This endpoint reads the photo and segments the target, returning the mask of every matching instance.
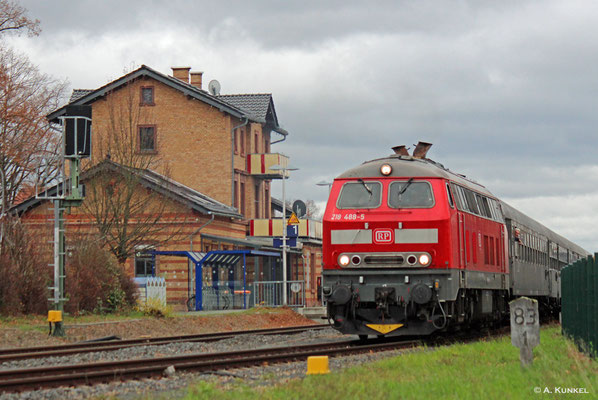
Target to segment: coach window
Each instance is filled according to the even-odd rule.
[[[381,191],[382,187],[380,182],[372,181],[364,181],[362,180],[358,182],[348,182],[343,185],[337,204],[337,208],[342,209],[367,208],[376,208],[380,206],[381,202]]]
[[[396,181],[389,184],[388,205],[393,208],[432,208],[435,203],[430,183],[426,181]]]

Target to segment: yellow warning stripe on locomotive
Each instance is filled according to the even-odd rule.
[[[405,324],[366,324],[366,326],[374,330],[383,334],[386,334],[399,328],[403,326]]]

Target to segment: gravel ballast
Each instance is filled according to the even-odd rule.
[[[304,377],[306,372],[306,361],[251,367],[200,374],[165,371],[165,377],[161,379],[147,379],[79,387],[50,389],[32,392],[0,394],[0,400],[45,399],[84,399],[94,396],[115,396],[119,398],[134,399],[143,395],[161,393],[170,398],[180,398],[185,395],[187,386],[196,380],[207,380],[217,382],[219,386],[226,386],[241,379],[251,385],[272,385],[285,380]],[[188,353],[210,353],[280,346],[296,345],[340,339],[345,336],[331,329],[313,330],[291,335],[246,335],[209,343],[192,343],[184,342],[158,346],[141,346],[112,351],[78,354],[66,357],[23,360],[0,364],[0,369],[28,368],[53,365],[86,363],[137,358],[149,358]],[[330,359],[330,370],[336,370],[398,354],[406,350],[395,350],[385,352],[346,356]]]

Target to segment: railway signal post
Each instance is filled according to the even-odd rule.
[[[56,187],[56,193],[52,196],[48,196],[47,191],[45,198],[53,200],[54,208],[54,286],[50,288],[53,292],[53,296],[49,300],[52,304],[53,310],[49,310],[48,319],[50,327],[50,332],[53,336],[65,336],[62,314],[64,310],[65,296],[65,256],[66,252],[65,237],[65,227],[64,210],[73,207],[80,206],[84,197],[84,187],[80,183],[80,160],[91,156],[91,106],[67,106],[59,120],[62,127],[62,149],[59,181]],[[69,175],[67,180],[65,165],[65,160],[69,160]],[[52,323],[54,323],[54,331],[51,330]]]
[[[539,317],[537,300],[532,299],[525,297],[521,297],[509,303],[510,309],[510,319],[512,344],[520,349],[520,357],[521,365],[525,367],[532,364],[533,360],[533,348],[537,346],[540,342]]]

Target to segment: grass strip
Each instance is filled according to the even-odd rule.
[[[369,399],[493,399],[598,398],[598,363],[579,352],[574,344],[562,336],[559,327],[542,328],[540,345],[534,349],[534,361],[532,366],[525,368],[520,367],[519,350],[512,346],[508,337],[467,344],[457,344],[421,352],[416,352],[361,365],[319,376],[310,376],[281,383],[273,387],[253,387],[239,380],[224,391],[213,382],[201,382],[191,387],[185,398],[189,400],[211,398],[224,399],[285,399]],[[572,389],[582,390],[582,394],[565,392]]]

